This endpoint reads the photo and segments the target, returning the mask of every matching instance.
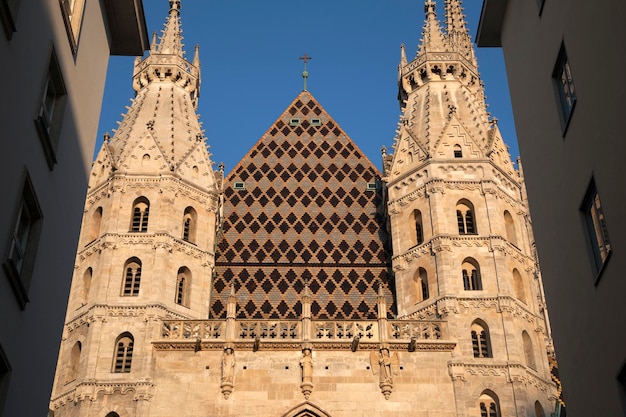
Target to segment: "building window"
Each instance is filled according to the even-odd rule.
[[[553,75],[557,92],[562,121],[563,131],[565,131],[576,103],[576,94],[571,69],[564,45],[562,44],[554,70]]]
[[[195,243],[196,239],[196,233],[197,213],[193,207],[187,207],[184,212],[183,221],[183,240],[191,243]]]
[[[0,344],[0,411],[3,410],[6,397],[8,390],[9,381],[11,376],[11,367],[8,359]]]
[[[66,376],[65,383],[69,383],[73,381],[77,378],[78,371],[80,359],[82,346],[79,341],[74,344],[70,353],[69,363],[67,365],[67,372]]]
[[[178,272],[176,286],[176,294],[175,303],[187,307],[189,306],[189,293],[191,281],[191,273],[187,267],[181,267]]]
[[[604,215],[600,198],[597,191],[594,180],[592,180],[582,205],[581,210],[584,216],[587,229],[588,240],[591,248],[592,256],[596,272],[600,272],[611,254],[611,247]]]
[[[515,294],[516,298],[525,303],[527,302],[526,298],[526,294],[524,282],[522,277],[519,271],[515,267],[512,272],[513,282]]]
[[[454,157],[457,158],[461,158],[463,157],[462,152],[461,146],[457,144],[453,146]]]
[[[124,277],[124,281],[122,292],[122,296],[138,296],[140,287],[141,275],[141,261],[137,258],[131,258],[126,262],[124,270],[125,272]]]
[[[56,155],[60,134],[66,100],[66,91],[64,82],[55,52],[53,51],[51,55],[50,61],[44,81],[41,96],[41,101],[35,122],[49,168],[51,171],[57,162]]]
[[[476,234],[475,218],[474,213],[473,205],[467,200],[460,200],[456,206],[457,222],[458,226],[459,234]]]
[[[536,401],[534,405],[535,411],[535,417],[545,417],[545,413],[543,408],[539,401]]]
[[[477,358],[491,358],[492,356],[489,333],[487,325],[481,320],[475,320],[471,326],[471,338],[472,342],[473,356]]]
[[[234,182],[233,187],[236,190],[245,190],[245,182]]]
[[[60,0],[60,4],[62,13],[72,52],[75,53],[77,48],[79,36],[83,15],[85,0]]]
[[[16,25],[17,17],[21,0],[0,0],[0,20],[4,28],[6,37],[10,40],[12,38],[12,34],[16,31]]]
[[[81,294],[81,301],[83,305],[87,303],[91,285],[93,275],[93,271],[91,267],[88,267],[85,271],[83,275],[82,289]]]
[[[532,341],[529,335],[525,330],[522,333],[523,344],[526,364],[530,369],[537,370],[536,364]]]
[[[129,333],[123,333],[117,338],[115,345],[115,355],[113,369],[113,373],[128,373],[131,371],[131,367],[133,351],[134,340],[133,336]]]
[[[466,258],[462,264],[462,275],[464,287],[465,290],[482,290],[482,284],[479,265],[474,259],[470,258]]]
[[[500,417],[500,411],[499,402],[496,395],[492,392],[486,389],[479,398],[479,403],[480,413],[481,417]]]
[[[418,296],[417,297],[418,302],[423,301],[429,298],[429,288],[427,272],[424,268],[420,267],[416,273],[414,277],[414,282],[415,292]]]
[[[139,197],[134,201],[133,206],[131,224],[130,232],[147,232],[148,225],[149,211],[150,203],[148,199],[144,197]]]
[[[21,196],[15,217],[13,229],[10,236],[8,247],[8,256],[3,266],[20,307],[23,309],[29,300],[27,295],[31,280],[41,229],[43,217],[29,174],[25,173],[24,183]]]
[[[120,417],[119,414],[118,414],[115,412],[111,412],[109,413],[104,417]]]
[[[88,230],[87,244],[91,243],[99,237],[102,217],[103,211],[102,207],[97,207],[92,215]]]
[[[300,126],[301,124],[301,119],[299,118],[291,118],[289,122],[289,125],[292,126]]]
[[[415,227],[415,234],[416,244],[419,245],[423,243],[424,241],[422,218],[421,212],[418,210],[414,210],[413,215],[413,219]]]
[[[517,235],[516,230],[515,223],[512,216],[508,210],[504,210],[504,218],[506,233],[507,240],[512,244],[517,247]]]

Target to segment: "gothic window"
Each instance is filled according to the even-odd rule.
[[[81,296],[81,300],[84,304],[85,303],[87,302],[92,280],[93,272],[92,268],[88,267],[85,271],[83,275],[82,286]]]
[[[492,392],[486,389],[479,398],[479,403],[480,413],[481,417],[501,417],[499,402],[496,395]]]
[[[122,292],[122,296],[138,296],[139,292],[141,277],[141,262],[138,258],[134,257],[129,259],[126,263],[124,269],[124,276]]]
[[[592,180],[585,197],[581,210],[584,216],[587,229],[588,240],[591,247],[592,257],[596,272],[600,272],[605,263],[608,259],[611,252],[611,247],[604,215],[600,198],[596,189],[595,182],[596,181]]]
[[[506,209],[504,212],[504,219],[506,231],[506,237],[508,241],[512,244],[517,247],[518,246],[517,239],[516,229],[514,221],[512,215]]]
[[[181,267],[178,272],[176,286],[176,296],[175,300],[176,304],[182,305],[188,307],[189,305],[189,294],[191,282],[191,275],[190,270],[186,267]]]
[[[131,225],[130,232],[146,232],[148,228],[149,208],[150,204],[148,199],[144,197],[140,197],[135,200],[133,204]]]
[[[102,207],[98,207],[94,212],[91,218],[89,225],[89,232],[87,240],[87,243],[91,243],[98,238],[100,231],[102,216],[103,211]]]
[[[133,352],[134,338],[130,333],[126,332],[118,337],[115,343],[115,355],[112,373],[129,373],[131,370],[131,365]]]
[[[576,94],[571,69],[564,44],[562,44],[558,56],[553,73],[553,77],[557,92],[563,130],[565,131],[576,103]]]
[[[184,212],[183,221],[183,240],[191,243],[195,243],[196,239],[196,233],[197,213],[193,207],[187,207]]]
[[[459,201],[456,206],[457,222],[458,226],[459,234],[475,234],[476,232],[475,219],[473,205],[469,201],[464,199]]]
[[[38,112],[35,118],[35,122],[47,162],[51,171],[57,162],[55,153],[56,154],[66,100],[66,91],[61,71],[55,52],[53,51],[51,56],[46,74],[44,80]]]
[[[489,331],[487,325],[481,320],[475,320],[472,324],[470,329],[471,331],[471,338],[472,342],[473,356],[479,358],[491,358],[492,356],[491,348],[490,343]]]
[[[114,412],[111,412],[109,413],[104,417],[120,417],[118,413]]]
[[[512,272],[514,288],[516,298],[525,303],[527,302],[526,298],[526,294],[524,282],[522,277],[518,270],[515,267]]]
[[[414,290],[417,295],[418,302],[425,300],[429,298],[429,289],[427,273],[424,268],[420,267],[416,273],[414,277]]]
[[[533,347],[531,339],[529,335],[525,330],[522,333],[523,344],[526,363],[527,366],[535,371],[537,369]]]
[[[423,227],[422,218],[421,212],[418,210],[414,210],[413,215],[413,219],[415,226],[415,234],[416,244],[419,245],[423,243],[424,241]]]
[[[466,258],[462,264],[462,274],[464,289],[467,290],[482,290],[482,284],[479,265],[473,258]]]
[[[78,340],[71,349],[69,361],[67,365],[67,371],[66,378],[65,382],[68,383],[75,380],[77,376],[82,346]]]
[[[27,295],[35,262],[36,253],[42,225],[43,216],[29,175],[25,172],[21,199],[16,209],[13,225],[9,238],[9,245],[8,255],[3,267],[9,279],[10,283],[19,305],[23,309],[28,301]]]
[[[545,413],[543,408],[540,402],[538,401],[536,401],[534,406],[535,410],[535,417],[545,417]]]
[[[456,158],[461,158],[463,157],[462,153],[462,149],[460,145],[456,144],[453,148],[454,156]]]
[[[61,9],[66,28],[71,49],[75,53],[77,49],[79,35],[83,14],[85,0],[60,0]]]

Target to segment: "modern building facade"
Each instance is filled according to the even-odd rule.
[[[213,166],[196,113],[200,84],[198,48],[190,62],[183,57],[179,0],[172,0],[162,37],[154,40],[148,56],[135,62],[133,79],[136,95],[114,136],[105,140],[92,169],[51,407],[57,416],[221,416],[308,416],[423,415],[492,417],[549,415],[556,407],[557,385],[552,379],[548,355],[552,351],[521,172],[515,170],[496,124],[488,115],[473,49],[459,0],[445,1],[445,32],[437,19],[433,1],[426,1],[422,43],[415,59],[408,61],[403,46],[398,77],[401,118],[392,152],[383,151],[383,172],[379,172],[308,90],[301,91],[229,174]]]
[[[599,68],[622,68],[626,62],[626,55],[621,41],[626,35],[626,7],[623,2],[606,0],[591,4],[577,0],[549,0],[534,2],[511,0],[502,2],[485,0],[478,35],[478,46],[497,46],[503,49],[518,137],[536,233],[537,248],[541,265],[567,407],[570,415],[623,415],[626,409],[625,383],[626,337],[622,296],[626,290],[622,272],[626,262],[620,253],[626,242],[624,178],[621,156],[626,150],[618,110],[626,89],[622,82],[608,84],[598,72]]]
[[[29,1],[1,0],[0,5],[0,81],[2,92],[0,96],[0,124],[2,128],[0,147],[0,167],[3,199],[0,205],[0,248],[3,278],[0,283],[0,414],[8,416],[33,416],[47,413],[63,323],[69,292],[80,225],[81,214],[91,162],[109,54],[137,55],[145,49],[147,35],[141,1],[125,0],[116,1],[54,0]]]

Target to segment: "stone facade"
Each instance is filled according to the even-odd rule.
[[[548,363],[551,346],[522,175],[514,168],[496,124],[486,113],[482,85],[458,0],[446,0],[446,33],[441,30],[431,1],[425,3],[424,41],[415,59],[409,63],[402,49],[399,83],[402,114],[392,154],[383,149],[383,170],[381,174],[308,91],[301,92],[229,175],[213,170],[194,108],[199,89],[199,59],[184,60],[180,41],[179,0],[173,0],[163,36],[145,59],[136,61],[134,78],[137,95],[114,137],[105,141],[93,167],[52,405],[57,416],[168,416],[182,411],[186,416],[363,416],[367,415],[516,416],[545,415],[554,410],[557,391]]]

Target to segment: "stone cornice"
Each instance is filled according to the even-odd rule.
[[[164,232],[153,233],[139,232],[132,232],[130,233],[105,233],[95,240],[86,245],[84,249],[78,252],[76,260],[83,261],[95,253],[99,253],[107,249],[117,249],[119,245],[151,245],[154,249],[163,248],[170,252],[182,252],[197,259],[204,259],[203,266],[213,266],[215,253],[200,248],[194,244],[190,243]]]
[[[126,395],[132,392],[134,401],[143,400],[149,401],[154,395],[155,384],[149,381],[123,382],[98,382],[93,380],[80,383],[68,391],[51,399],[50,404],[50,409],[57,410],[64,406],[72,404],[75,405],[80,402],[87,401],[96,401],[98,394],[103,393],[108,395],[115,394]]]
[[[552,381],[541,378],[533,371],[522,364],[513,362],[503,362],[490,359],[477,359],[474,361],[452,361],[448,362],[448,371],[452,380],[460,380],[464,382],[473,377],[488,376],[501,376],[506,378],[507,382],[518,382],[527,385],[532,385],[541,391],[546,392],[550,390],[556,391],[556,385]]]

